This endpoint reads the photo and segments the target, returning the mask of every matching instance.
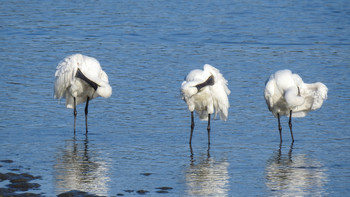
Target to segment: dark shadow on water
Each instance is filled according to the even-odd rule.
[[[217,162],[210,154],[210,145],[205,153],[198,155],[194,155],[193,150],[190,144],[190,163],[188,168],[186,171],[186,187],[187,185],[186,194],[188,196],[211,196],[216,195],[223,196],[227,196],[229,191],[229,175],[228,168],[229,164],[225,158]]]
[[[321,196],[325,194],[325,185],[327,181],[326,170],[324,166],[318,161],[314,159],[309,158],[306,154],[299,154],[293,155],[293,148],[294,144],[292,142],[287,153],[284,154],[282,144],[279,145],[279,147],[267,161],[265,171],[265,184],[270,190],[274,196],[287,196],[291,195],[296,196],[307,196],[312,195]]]
[[[108,189],[108,183],[110,179],[108,176],[108,164],[99,154],[98,150],[94,150],[90,148],[90,143],[88,139],[88,135],[86,135],[84,140],[77,140],[77,137],[75,135],[72,140],[67,140],[64,148],[58,150],[56,157],[56,162],[54,166],[55,186],[56,194],[57,194],[73,190],[77,190],[91,193],[101,195],[107,195]]]

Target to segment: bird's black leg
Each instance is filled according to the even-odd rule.
[[[208,145],[210,145],[210,114],[208,114],[208,124],[207,128],[208,134]]]
[[[191,146],[192,137],[195,124],[194,123],[194,119],[193,112],[191,112],[191,128],[190,139],[189,143]]]
[[[281,135],[282,128],[280,122],[280,116],[278,112],[277,114],[278,122],[278,126],[280,137],[280,143],[282,143],[282,133]]]
[[[86,133],[88,133],[88,126],[87,119],[88,111],[89,97],[87,97],[87,99],[85,109],[85,117],[86,129]]]
[[[193,156],[193,151],[192,146],[193,145],[189,144],[190,150],[190,152],[191,156],[190,154],[191,160],[192,163],[194,161]]]
[[[76,105],[76,99],[74,96],[74,113],[73,111],[74,115],[74,135],[76,131],[76,118],[77,114]]]
[[[294,142],[294,139],[292,129],[292,110],[290,110],[289,124],[291,136],[292,138],[292,142]]]

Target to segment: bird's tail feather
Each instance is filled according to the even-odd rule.
[[[327,99],[327,95],[328,89],[323,83],[317,82],[318,83],[310,84],[307,86],[312,87],[313,91],[313,95],[314,101],[311,109],[314,110],[319,109],[322,105],[324,100]]]

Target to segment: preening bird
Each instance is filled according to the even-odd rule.
[[[302,117],[306,116],[308,112],[318,109],[322,106],[323,102],[327,97],[328,88],[324,84],[320,82],[308,84],[303,82],[302,78],[298,74],[294,74],[289,70],[280,70],[275,73],[271,75],[269,79],[266,83],[264,94],[268,109],[272,112],[274,116],[278,118],[278,127],[280,135],[280,142],[282,142],[282,133],[281,135],[282,128],[280,122],[280,116],[289,116],[289,124],[292,140],[294,143],[294,139],[292,129],[292,117]]]
[[[193,131],[194,127],[194,122],[193,111],[197,111],[196,112],[201,120],[208,120],[207,132],[208,130],[208,144],[210,144],[210,117],[214,112],[214,120],[218,113],[221,119],[226,121],[228,116],[229,101],[228,98],[230,91],[227,86],[227,81],[219,71],[219,70],[209,64],[205,64],[203,70],[196,69],[191,71],[186,77],[181,86],[182,98],[187,104],[188,108],[191,113],[191,132],[190,139],[189,143],[191,144]]]
[[[86,134],[88,131],[87,122],[88,108],[89,100],[93,99],[99,96],[106,98],[110,97],[112,93],[112,89],[109,83],[108,76],[102,69],[99,63],[95,58],[87,56],[80,54],[76,54],[68,56],[64,59],[58,64],[57,69],[55,73],[54,92],[54,98],[61,99],[59,98],[65,97],[66,101],[66,108],[74,108],[74,134],[76,129],[76,115],[77,117],[76,105],[81,103],[86,102],[85,110],[85,114]]]

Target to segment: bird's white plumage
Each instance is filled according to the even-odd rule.
[[[88,96],[91,99],[101,96],[106,98],[110,97],[112,93],[112,89],[109,83],[107,74],[103,71],[99,63],[95,58],[87,56],[80,54],[75,54],[67,57],[58,64],[57,69],[55,74],[54,93],[54,98],[61,99],[59,98],[65,97],[66,101],[66,108],[74,108],[74,96],[76,99],[76,103],[77,105],[86,101]],[[96,91],[88,84],[83,80],[76,77],[76,74],[78,69],[89,79],[94,82],[99,86]]]
[[[231,93],[227,86],[228,82],[219,71],[219,70],[208,64],[204,64],[203,70],[196,69],[191,71],[187,76],[183,82],[181,88],[182,94],[182,98],[184,99],[188,106],[189,111],[193,112],[194,110],[198,114],[201,120],[208,120],[208,114],[215,114],[214,119],[218,113],[221,120],[227,120],[228,114],[229,103],[228,96]],[[199,90],[195,86],[206,81],[211,75],[214,77],[214,84],[206,86]]]
[[[291,109],[292,111],[292,117],[302,117],[306,116],[308,112],[318,109],[322,106],[323,102],[327,97],[328,88],[324,84],[319,82],[315,83],[308,84],[303,82],[302,78],[298,74],[294,74],[289,70],[280,70],[275,73],[271,75],[269,79],[266,83],[265,91],[264,94],[267,105],[270,111],[277,117],[277,114],[289,116]]]

